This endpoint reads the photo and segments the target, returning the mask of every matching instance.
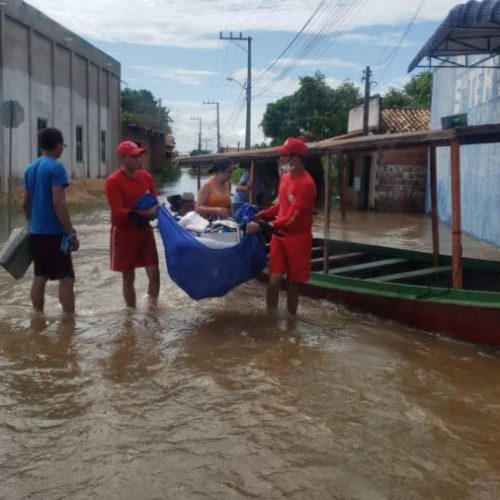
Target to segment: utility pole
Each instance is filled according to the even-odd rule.
[[[361,208],[365,210],[369,209],[370,188],[371,166],[371,155],[365,155],[363,164],[362,187],[362,203]],[[363,134],[364,136],[368,135],[369,127],[369,114],[370,98],[371,80],[372,72],[370,66],[367,66],[364,72],[363,80],[365,83],[363,122]]]
[[[215,152],[219,153],[221,152],[220,133],[220,121],[219,106],[219,102],[213,101],[205,101],[204,99],[203,104],[210,105],[216,105],[217,115],[217,119],[216,123],[217,129],[217,151]]]
[[[202,119],[198,117],[190,117],[190,120],[195,120],[199,121],[199,125],[198,142],[198,151],[201,151],[202,135]]]
[[[246,102],[247,102],[246,119],[245,149],[250,149],[251,137],[250,139],[251,129],[251,86],[252,78],[251,69],[252,65],[251,52],[251,47],[252,37],[243,37],[241,31],[238,36],[233,36],[233,32],[230,32],[229,36],[223,36],[223,32],[220,32],[220,40],[243,41],[247,41],[247,76],[245,88],[246,92]]]
[[[367,66],[363,73],[364,73],[363,80],[365,83],[364,104],[363,123],[363,135],[368,135],[369,125],[369,112],[370,100],[371,78],[372,74],[371,67]]]

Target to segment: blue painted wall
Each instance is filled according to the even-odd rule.
[[[461,151],[461,168],[462,224],[463,230],[476,237],[500,246],[500,143],[475,146],[462,146]],[[467,113],[469,125],[500,123],[500,70],[486,69],[437,69],[434,73],[434,79],[431,120],[431,128],[441,129],[441,117],[461,113]],[[439,148],[437,154],[437,165],[439,212],[440,218],[446,222],[451,223],[450,161],[449,148]]]

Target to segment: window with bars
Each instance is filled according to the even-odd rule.
[[[83,162],[83,127],[81,126],[76,126],[76,161],[79,162]]]
[[[37,118],[37,132],[39,137],[41,131],[47,128],[47,120],[43,118]],[[38,156],[41,156],[42,154],[42,150],[39,143],[38,144],[37,152]]]
[[[101,162],[106,162],[106,131],[102,130],[100,136],[100,154]]]

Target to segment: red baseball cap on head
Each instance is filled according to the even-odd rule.
[[[121,156],[125,155],[138,156],[142,155],[146,150],[139,146],[134,142],[129,140],[125,140],[118,145],[116,149],[116,153]]]
[[[277,152],[281,155],[296,154],[304,156],[308,153],[308,147],[302,139],[290,137],[285,142],[282,146],[276,147],[275,150]]]

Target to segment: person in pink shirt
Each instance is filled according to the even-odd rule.
[[[299,284],[309,281],[310,273],[312,238],[312,224],[317,192],[315,183],[309,173],[305,170],[303,157],[309,152],[307,146],[302,139],[295,138],[288,138],[283,145],[275,149],[280,155],[280,163],[284,172],[280,181],[278,203],[257,214],[257,219],[267,219],[275,217],[271,224],[279,233],[272,236],[269,257],[269,277],[266,298],[268,309],[277,309],[279,298],[279,291],[284,274],[286,273],[288,282],[287,297],[287,309],[292,315],[297,313],[299,298]],[[260,227],[257,222],[252,222],[247,225],[246,231],[251,234],[259,231]]]

